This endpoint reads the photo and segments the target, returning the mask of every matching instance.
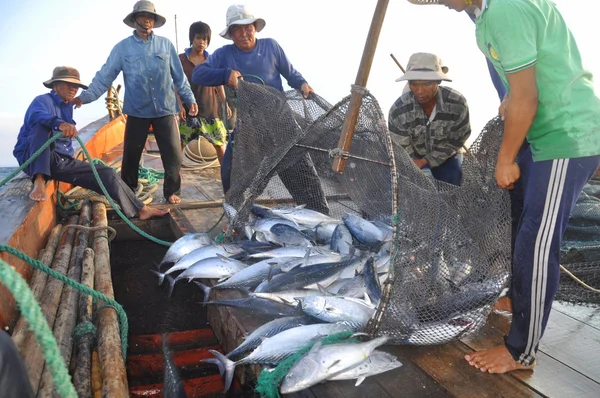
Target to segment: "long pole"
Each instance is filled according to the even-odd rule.
[[[365,45],[361,61],[355,82],[355,86],[359,87],[366,87],[379,36],[389,1],[390,0],[378,0]],[[351,143],[363,98],[363,93],[353,89],[351,95],[350,102],[338,144],[338,148],[345,152],[350,150]],[[334,159],[332,168],[334,172],[343,173],[346,163],[346,159],[341,155],[337,155]]]
[[[390,55],[391,57],[403,73],[406,73],[406,71],[400,63],[393,54],[392,52]]]
[[[174,18],[175,24],[175,30],[176,44],[176,48],[177,52],[179,52],[178,41],[178,35],[177,22],[177,18],[176,13]]]

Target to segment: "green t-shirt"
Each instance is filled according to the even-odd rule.
[[[586,157],[600,154],[600,99],[595,95],[591,73],[583,69],[580,54],[574,38],[561,15],[554,4],[548,0],[488,0],[486,7],[476,21],[477,42],[480,49],[493,64],[503,80],[506,87],[509,87],[506,75],[535,66],[539,100],[538,110],[533,123],[527,135],[535,162],[553,159]]]

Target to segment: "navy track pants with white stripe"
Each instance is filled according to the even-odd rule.
[[[558,286],[560,274],[560,243],[568,223],[569,216],[584,186],[594,174],[600,165],[600,156],[533,162],[529,148],[517,160],[521,170],[521,178],[519,182],[523,191],[522,211],[516,233],[513,260],[513,270],[511,294],[513,309],[512,323],[509,333],[505,338],[505,344],[515,360],[524,365],[530,365],[534,361],[539,342],[545,330],[554,297]]]

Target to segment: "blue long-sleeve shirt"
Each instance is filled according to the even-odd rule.
[[[250,75],[259,76],[266,84],[283,92],[281,76],[285,78],[291,88],[299,89],[306,81],[302,76],[292,65],[282,49],[274,39],[267,38],[265,39],[257,39],[255,47],[249,51],[240,50],[234,44],[223,46],[211,54],[206,62],[197,66],[194,70],[192,81],[196,84],[203,86],[213,86],[226,85],[232,70],[237,70],[244,76],[246,81],[255,81]]]
[[[174,86],[185,104],[196,104],[195,100],[173,44],[166,38],[150,33],[148,40],[144,40],[136,35],[134,30],[133,35],[119,42],[112,50],[106,62],[97,73],[88,88],[79,96],[83,103],[93,102],[106,92],[122,70],[124,76],[125,92],[123,111],[127,115],[143,118],[153,118],[176,114],[179,110],[179,105],[176,99]]]
[[[74,105],[72,102],[66,103],[52,90],[48,93],[36,97],[29,106],[25,114],[24,121],[17,138],[17,142],[13,151],[13,155],[18,159],[25,150],[27,145],[28,137],[33,127],[40,124],[46,127],[54,133],[58,132],[60,124],[64,122],[71,124],[76,124],[73,118],[73,109]],[[62,137],[55,141],[55,151],[64,155],[72,157],[74,153],[71,138]]]

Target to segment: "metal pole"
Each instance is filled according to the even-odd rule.
[[[349,152],[354,131],[360,109],[362,103],[363,93],[358,91],[366,86],[379,37],[389,0],[378,0],[366,42],[358,72],[356,77],[355,84],[359,90],[353,89],[351,94],[350,103],[346,115],[342,131],[337,147],[345,153]],[[346,160],[343,155],[337,155],[334,159],[332,170],[340,174],[344,171]]]

